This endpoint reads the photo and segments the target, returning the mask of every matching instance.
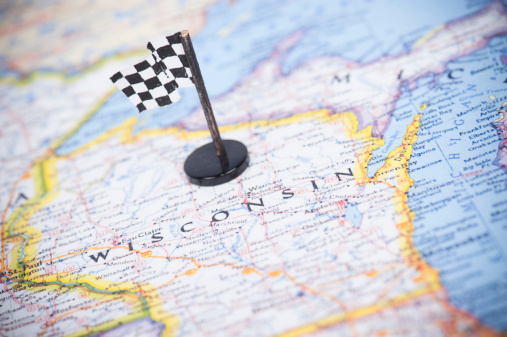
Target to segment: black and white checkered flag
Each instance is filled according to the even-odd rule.
[[[171,36],[155,38],[148,43],[147,47],[153,53],[146,60],[118,72],[111,77],[112,82],[127,96],[134,105],[138,108],[139,112],[149,109],[161,107],[178,101],[180,96],[177,90],[178,87],[187,87],[195,85],[192,80],[191,73],[181,40],[181,33],[179,32]]]

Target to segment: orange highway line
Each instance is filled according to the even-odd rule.
[[[347,311],[346,307],[335,297],[331,295],[327,294],[321,294],[317,291],[313,289],[308,286],[297,281],[289,274],[283,270],[279,270],[267,272],[262,272],[256,269],[256,268],[241,266],[226,262],[221,262],[210,264],[202,264],[198,262],[195,258],[189,257],[178,257],[156,256],[153,255],[142,258],[174,259],[183,259],[192,261],[197,268],[197,269],[218,266],[227,266],[231,267],[235,269],[243,269],[248,268],[259,275],[275,275],[279,273],[284,275],[295,285],[303,288],[308,291],[314,295],[319,296],[326,296],[334,302],[338,304],[346,313]],[[130,249],[125,246],[117,246],[115,247],[96,247],[87,249],[87,250],[110,249]],[[159,288],[169,284],[178,278],[185,275],[189,275],[187,270],[185,273],[178,275],[166,283],[156,288]],[[131,250],[136,253],[142,254],[143,252],[136,250]],[[43,262],[48,262],[52,260],[48,260]],[[74,254],[80,254],[80,252]]]

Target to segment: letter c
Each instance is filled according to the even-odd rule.
[[[188,222],[181,226],[180,230],[182,231],[180,232],[190,232],[194,229],[188,230],[187,229],[186,231],[185,226],[194,223],[192,222]]]
[[[462,72],[465,70],[462,68],[457,68],[459,69],[450,70],[448,73],[448,78],[451,79],[456,79],[460,77],[453,76],[453,72]]]

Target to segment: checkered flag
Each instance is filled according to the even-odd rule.
[[[139,112],[146,110],[168,105],[179,100],[180,96],[177,90],[178,87],[188,87],[194,85],[188,63],[181,40],[181,33],[179,32],[171,36],[155,38],[148,43],[147,47],[153,53],[146,60],[118,72],[111,77],[111,81],[127,96],[134,105],[138,108]]]
[[[153,54],[158,62],[160,62],[165,71],[170,73],[175,79],[179,87],[190,87],[194,85],[191,79],[191,71],[189,67],[188,60],[183,47],[182,42],[181,33],[179,32],[171,36],[156,38],[148,42],[147,47]]]

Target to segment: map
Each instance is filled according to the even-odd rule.
[[[39,1],[6,1],[0,4],[0,206],[1,217],[0,336],[320,336],[507,336],[507,2],[482,0],[445,1],[361,0],[356,1],[294,0],[164,0],[82,1],[43,0]],[[112,74],[149,56],[145,43],[156,36],[189,29],[222,137],[246,144],[251,165],[235,180],[215,187],[200,187],[189,183],[182,166],[189,153],[211,140],[195,88],[181,88],[179,103],[140,113],[108,79]]]

